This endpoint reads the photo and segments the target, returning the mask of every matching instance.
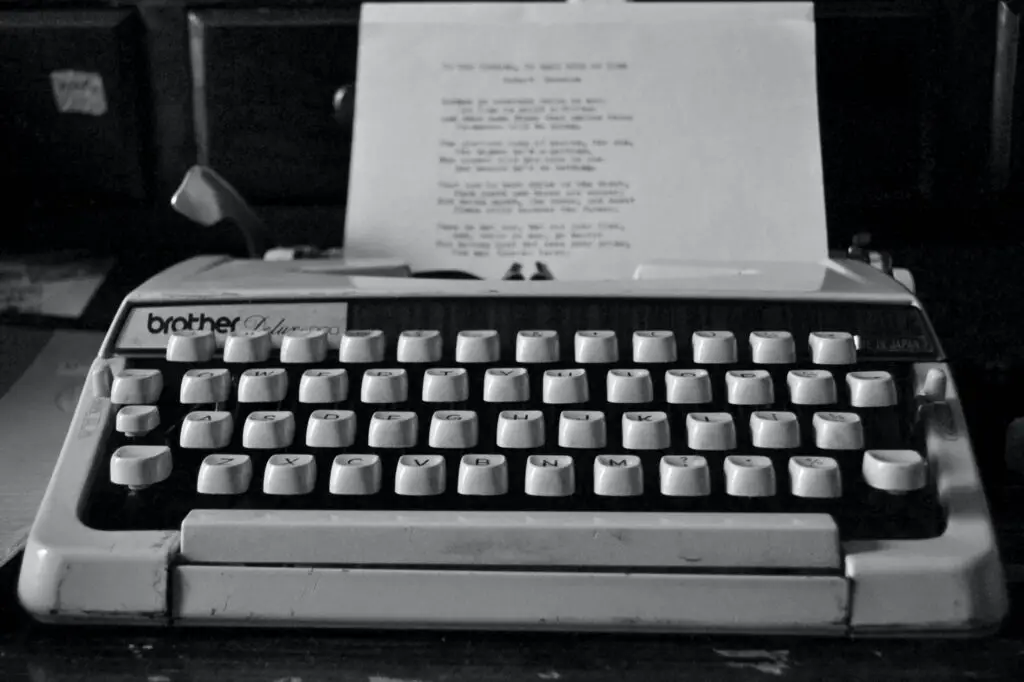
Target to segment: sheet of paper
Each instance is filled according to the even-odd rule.
[[[19,551],[40,504],[56,463],[92,360],[96,357],[104,336],[101,332],[65,331],[50,332],[0,325],[0,566]]]
[[[396,256],[407,259],[414,269],[457,268],[489,278],[502,276],[513,262],[521,262],[528,278],[539,260],[559,279],[617,279],[631,276],[637,265],[658,257],[696,261],[819,261],[828,256],[818,122],[813,12],[811,3],[549,4],[414,4],[363,5],[355,110],[354,141],[345,242],[347,255]]]

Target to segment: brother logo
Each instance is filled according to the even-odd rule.
[[[209,330],[215,333],[226,334],[235,330],[241,318],[237,317],[212,317],[203,313],[199,314],[191,313],[187,316],[173,316],[163,317],[149,312],[147,323],[147,328],[150,334],[168,334],[179,331],[194,331]]]

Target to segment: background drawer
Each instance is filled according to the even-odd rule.
[[[79,204],[95,205],[132,203],[147,198],[149,182],[146,158],[145,74],[140,23],[132,11],[55,11],[0,12],[0,91],[4,94],[0,113],[0,189],[8,206]]]
[[[189,18],[197,159],[223,175],[251,202],[259,204],[342,204],[347,190],[351,123],[339,124],[333,115],[332,100],[337,89],[355,81],[358,28],[358,8],[331,10],[214,10],[193,12]]]

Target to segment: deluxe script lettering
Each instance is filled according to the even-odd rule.
[[[282,317],[270,317],[263,315],[250,315],[246,317],[209,315],[204,312],[195,312],[184,315],[161,316],[150,312],[147,317],[147,330],[152,335],[164,335],[182,331],[210,331],[216,334],[226,334],[237,331],[264,331],[273,336],[282,336],[292,331],[324,330],[330,335],[340,335],[342,330],[340,326],[320,325],[298,325],[289,323],[287,319]]]

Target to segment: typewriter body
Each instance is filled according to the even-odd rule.
[[[853,258],[801,264],[643,268],[627,282],[440,280],[336,274],[324,263],[274,262],[200,256],[153,277],[124,300],[92,369],[25,552],[18,590],[22,604],[40,621],[67,623],[780,633],[850,636],[956,635],[988,632],[998,626],[1006,610],[1005,588],[991,521],[954,380],[929,320],[913,293],[880,270]]]

